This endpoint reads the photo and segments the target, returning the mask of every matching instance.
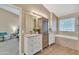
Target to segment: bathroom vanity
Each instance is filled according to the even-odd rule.
[[[41,49],[42,51],[42,34],[26,34],[24,40],[24,51],[26,55],[32,55],[40,51]]]

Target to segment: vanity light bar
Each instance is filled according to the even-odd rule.
[[[48,17],[42,13],[40,13],[36,11],[32,10],[31,13],[38,16],[39,17],[44,17],[48,19]]]

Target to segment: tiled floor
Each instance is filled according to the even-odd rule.
[[[51,46],[47,48],[46,48],[40,52],[35,55],[75,55],[79,54],[78,52],[72,49],[71,49],[64,47],[63,47],[59,45],[55,44]],[[0,42],[0,55],[18,55],[19,54],[19,50],[17,49],[19,49],[19,45],[17,44],[19,44],[17,39],[10,39],[12,40],[3,41],[5,42]]]
[[[0,55],[18,55],[19,53],[19,44],[17,39],[10,39],[12,40],[7,40],[3,42],[0,42]]]
[[[36,55],[77,55],[77,51],[74,50],[69,48],[63,47],[59,45],[53,44],[55,45],[49,46],[51,47],[46,48],[42,51],[37,53]]]

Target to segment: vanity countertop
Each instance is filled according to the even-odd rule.
[[[32,37],[37,36],[42,34],[26,34],[25,37]]]

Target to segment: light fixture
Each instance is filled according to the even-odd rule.
[[[33,13],[31,15],[35,16],[36,18],[40,18],[42,17],[37,15]]]
[[[38,12],[34,10],[32,10],[31,13],[38,15],[36,16],[44,17],[48,19],[48,16],[44,14],[43,13],[38,11]]]
[[[37,12],[33,11],[32,10],[31,15],[32,15],[36,17],[37,18],[41,18],[41,17]]]

